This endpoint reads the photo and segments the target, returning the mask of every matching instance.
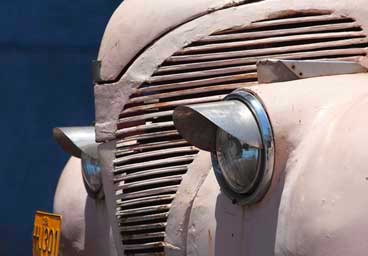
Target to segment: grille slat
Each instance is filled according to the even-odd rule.
[[[333,14],[328,11],[309,10],[301,12],[295,11],[283,13],[265,20],[256,21],[250,24],[213,33],[183,48],[172,55],[158,68],[156,72],[140,86],[134,90],[119,117],[118,128],[116,132],[117,142],[113,176],[116,205],[116,217],[120,226],[122,241],[126,255],[164,255],[164,244],[166,222],[170,212],[170,208],[181,182],[183,175],[187,172],[188,166],[196,157],[198,150],[190,145],[180,137],[172,122],[173,109],[178,105],[220,101],[229,92],[241,86],[256,84],[257,77],[255,64],[259,60],[267,58],[296,59],[300,60],[307,59],[354,60],[361,56],[366,56],[368,41],[360,26],[351,18]]]
[[[123,189],[128,189],[147,186],[161,184],[159,183],[174,182],[180,182],[182,178],[182,175],[171,175],[173,176],[161,177],[163,178],[150,179],[143,182],[144,181],[140,181],[132,183],[123,183],[125,182],[119,183],[119,187]]]
[[[241,66],[225,68],[216,69],[212,69],[200,71],[191,72],[174,74],[169,75],[155,76],[151,77],[148,81],[149,84],[159,83],[163,82],[179,80],[184,79],[191,79],[205,77],[214,76],[225,75],[241,73],[254,72],[256,71],[256,66],[254,65],[250,65],[252,66]]]
[[[166,108],[173,108],[180,105],[193,104],[209,102],[217,101],[222,100],[225,95],[214,95],[216,96],[205,97],[190,99],[178,100],[153,104],[150,104],[134,107],[129,108],[123,111],[121,115],[123,116],[129,114],[138,114],[142,112],[143,111],[152,111],[161,109]]]
[[[194,155],[188,155],[173,157],[157,160],[147,161],[143,163],[129,164],[115,167],[114,172],[115,173],[120,173],[124,171],[128,171],[133,170],[137,168],[141,169],[145,169],[149,167],[159,166],[169,164],[173,164],[183,162],[191,161],[195,157],[195,153]]]
[[[277,36],[289,35],[306,34],[310,34],[316,32],[325,32],[345,30],[349,30],[360,29],[359,25],[353,22],[354,23],[343,23],[333,24],[321,25],[306,27],[279,29],[274,30],[270,30],[266,33],[263,31],[250,31],[239,33],[233,34],[213,35],[200,40],[196,43],[201,44],[215,43],[228,41],[247,40],[253,39],[266,38]]]
[[[213,51],[223,51],[229,49],[236,49],[240,48],[247,49],[247,47],[262,45],[264,46],[284,43],[286,42],[289,44],[287,45],[299,43],[299,41],[322,41],[324,40],[335,41],[335,39],[353,38],[357,38],[364,37],[364,33],[360,31],[354,32],[342,32],[320,33],[302,35],[298,35],[284,36],[270,38],[258,39],[247,41],[221,43],[206,45],[189,47],[182,50],[177,54],[192,54]]]
[[[166,223],[155,223],[153,224],[146,224],[142,225],[126,226],[120,227],[120,229],[122,232],[137,231],[148,230],[157,229],[161,229],[166,227]]]
[[[126,124],[132,122],[143,121],[149,119],[156,119],[160,117],[162,117],[171,116],[173,112],[172,110],[168,111],[165,111],[152,113],[135,116],[123,118],[119,119],[118,125],[121,124]]]
[[[286,26],[283,28],[287,28],[293,24],[300,26],[308,27],[316,23],[321,22],[327,23],[350,22],[354,21],[350,18],[333,14],[328,14],[326,15],[309,16],[303,17],[293,17],[289,18],[289,17],[274,20],[274,19],[267,20],[257,21],[245,26],[236,28],[232,28],[228,30],[225,30],[221,32],[213,33],[216,35],[225,34],[229,34],[243,32],[252,29],[257,29],[272,28],[282,26]]]
[[[151,189],[149,189],[142,191],[130,193],[126,193],[124,194],[120,193],[117,197],[118,199],[122,199],[126,200],[129,199],[133,199],[137,198],[142,197],[157,195],[165,194],[174,193],[176,192],[179,186],[178,185],[174,185],[172,186],[162,187]]]
[[[135,240],[140,240],[156,238],[164,238],[165,234],[165,232],[148,232],[150,233],[133,234],[129,234],[125,235],[126,239],[126,241]]]
[[[176,153],[192,153],[199,150],[192,146],[186,146],[188,147],[184,147],[165,149],[159,150],[146,152],[142,153],[138,153],[133,155],[130,155],[125,157],[121,157],[117,159],[113,160],[114,164],[120,164],[133,160],[142,159],[155,156],[161,156]]]
[[[311,51],[307,51],[291,53],[274,55],[263,55],[258,57],[238,58],[233,58],[221,60],[182,64],[173,65],[165,66],[160,68],[161,73],[164,72],[183,72],[187,70],[197,69],[201,69],[214,67],[218,67],[232,65],[238,65],[255,64],[258,60],[278,57],[276,58],[293,59],[298,59],[321,58],[330,56],[334,56],[355,55],[365,55],[366,51],[361,48],[349,48],[347,49],[335,49],[329,50]]]
[[[118,177],[114,178],[114,182],[119,182],[119,181],[135,179],[144,177],[147,178],[148,178],[155,175],[162,175],[167,174],[165,175],[170,175],[171,173],[182,172],[186,171],[187,169],[186,165],[182,165],[180,166],[175,166],[163,168],[149,170],[147,171],[143,171],[129,174],[125,174],[121,176],[116,176]]]
[[[166,148],[172,146],[182,146],[187,144],[189,143],[182,139],[178,139],[180,140],[170,140],[166,141],[149,143],[141,145],[142,144],[136,144],[124,149],[125,150],[117,150],[116,152],[116,156],[123,156],[128,155],[133,153],[137,153],[141,152],[145,150],[150,150],[155,149]]]
[[[132,145],[131,142],[136,142],[137,140],[154,139],[162,138],[173,137],[178,136],[178,132],[176,130],[172,130],[170,131],[163,131],[150,133],[137,135],[125,137],[124,139],[118,141],[117,143],[117,147],[120,148],[124,147],[125,146],[130,146]],[[129,145],[128,143],[129,141]]]
[[[156,196],[140,198],[136,199],[123,201],[119,200],[117,200],[117,205],[125,208],[133,206],[142,205],[142,204],[145,205],[156,202],[172,200],[175,197],[172,195],[159,195],[161,196]]]
[[[132,217],[119,218],[120,223],[126,225],[133,223],[141,222],[145,222],[158,220],[167,219],[168,215],[168,212],[164,212],[164,213],[153,214],[140,216]]]
[[[145,213],[150,213],[160,211],[167,211],[169,210],[171,205],[169,204],[165,205],[163,205],[144,207],[140,208],[132,209],[117,211],[116,215],[120,217],[122,217],[128,215],[140,214]]]
[[[203,87],[187,90],[182,90],[173,92],[165,93],[161,93],[153,95],[137,97],[135,98],[131,98],[128,103],[132,103],[143,102],[147,100],[157,99],[161,99],[173,97],[182,96],[193,95],[193,97],[197,94],[199,94],[211,92],[215,92],[227,90],[232,90],[240,87],[241,85],[238,83],[232,83],[230,84],[214,86]],[[245,79],[250,80],[250,79],[254,81],[257,79],[256,73],[251,73],[247,74],[242,74],[232,78],[236,79],[239,78],[239,80]],[[228,77],[227,76],[228,81],[231,81],[232,76]]]
[[[163,247],[163,242],[152,242],[154,243],[138,244],[132,244],[126,245],[126,250],[129,250],[136,249],[134,250],[145,249],[159,247]]]
[[[174,123],[171,121],[167,122],[153,123],[147,123],[143,125],[140,125],[122,129],[118,129],[116,132],[117,135],[122,135],[134,133],[139,132],[144,132],[148,130],[164,128],[171,127],[173,128],[174,127]]]
[[[353,39],[349,39],[334,41],[313,43],[307,44],[294,45],[282,47],[272,47],[264,49],[244,50],[233,51],[229,52],[213,53],[209,53],[193,55],[186,55],[172,56],[169,61],[176,62],[191,62],[205,60],[211,60],[231,58],[238,57],[252,57],[264,55],[274,55],[282,53],[293,52],[309,51],[329,48],[346,47],[357,45],[367,44],[368,40],[365,38],[357,38]]]

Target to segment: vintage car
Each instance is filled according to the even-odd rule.
[[[366,59],[368,40],[368,3],[363,0],[346,1],[316,0],[190,0],[185,1],[155,0],[125,0],[112,16],[102,40],[97,60],[93,65],[96,121],[94,127],[55,128],[54,135],[61,146],[73,156],[67,164],[60,178],[55,197],[54,212],[62,216],[60,251],[64,255],[155,255],[276,256],[368,255],[368,170],[367,165],[368,83]]]

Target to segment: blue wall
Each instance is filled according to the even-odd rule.
[[[2,144],[1,150],[0,187],[2,198],[0,217],[0,255],[31,255],[31,244],[33,217],[35,210],[51,211],[54,192],[59,175],[68,157],[52,140],[51,132],[53,127],[60,126],[89,125],[94,121],[93,89],[91,82],[91,60],[96,58],[100,40],[109,18],[121,1],[113,0],[98,1],[94,0],[69,1],[65,0],[40,1],[3,0],[0,4],[0,53],[1,123],[0,128]]]

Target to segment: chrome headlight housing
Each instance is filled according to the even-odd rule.
[[[239,90],[227,96],[224,101],[220,102],[178,107],[174,113],[174,122],[181,135],[191,143],[196,146],[211,153],[214,171],[219,184],[223,192],[235,203],[243,205],[251,204],[260,201],[267,191],[270,185],[272,177],[274,161],[274,144],[271,123],[265,110],[260,100],[248,91]]]
[[[101,170],[98,159],[97,148],[99,144],[95,142],[95,131],[94,127],[64,127],[60,128],[53,128],[53,134],[54,138],[63,149],[70,154],[81,159],[81,165],[83,181],[87,192],[89,196],[95,199],[102,199],[104,196],[102,178]]]
[[[245,118],[247,121],[242,128],[231,134],[225,130],[220,128],[216,130],[216,150],[211,152],[215,174],[218,181],[223,191],[231,198],[234,203],[245,204],[249,204],[257,202],[263,197],[270,185],[273,171],[274,159],[274,146],[272,128],[267,114],[261,102],[253,95],[247,92],[242,91],[238,91],[226,97],[225,100],[230,101],[237,101],[240,103],[237,111],[232,115],[253,115]],[[253,118],[252,122],[249,118]]]

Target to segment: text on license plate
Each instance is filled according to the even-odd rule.
[[[33,236],[33,256],[59,256],[59,248],[61,228],[61,216],[59,215],[53,214],[37,211],[35,215],[34,223]]]

